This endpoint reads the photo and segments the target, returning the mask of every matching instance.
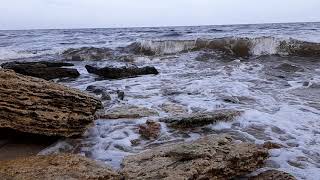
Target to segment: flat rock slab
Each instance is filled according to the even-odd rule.
[[[234,120],[237,117],[241,115],[241,111],[227,110],[219,110],[217,111],[205,113],[196,113],[188,115],[169,117],[160,119],[161,122],[164,122],[168,124],[168,126],[175,128],[190,128],[199,127],[219,122],[226,122]]]
[[[109,109],[104,113],[106,114],[101,115],[100,118],[107,119],[132,119],[145,117],[154,116],[158,115],[158,112],[154,110],[144,107],[133,106],[129,105],[125,105],[123,106],[116,106]]]
[[[0,70],[0,128],[7,128],[16,130],[22,132],[52,136],[61,136],[68,137],[76,135],[81,135],[93,121],[95,112],[102,107],[101,102],[93,97],[74,89],[40,79],[17,74],[10,70]]]
[[[0,161],[0,172],[1,178],[4,178],[6,180],[13,179],[36,180],[41,180],[48,179],[52,180],[61,179],[119,179],[118,173],[105,166],[102,164],[89,159],[78,155],[66,154],[59,154],[61,155],[37,156],[33,156],[14,160],[6,161]]]
[[[65,66],[72,66],[74,65],[70,63],[56,62],[38,61],[40,62],[10,62],[2,64],[1,67],[5,69],[9,69],[13,70],[17,73],[30,76],[41,78],[47,80],[49,80],[59,78],[67,78],[65,77],[74,78],[75,78],[81,75],[80,74],[77,70],[78,69],[64,68],[61,67]]]
[[[238,176],[245,175],[258,169],[264,164],[264,160],[268,158],[268,150],[254,144],[246,143],[236,143],[231,138],[224,136],[208,136],[191,143],[183,143],[163,146],[146,151],[140,154],[126,157],[123,162],[123,168],[122,172],[126,180],[127,179],[173,179],[177,180],[184,179],[211,179],[215,180],[226,179],[231,179]]]
[[[85,66],[85,67],[89,73],[92,73],[101,76],[105,78],[112,79],[117,79],[124,78],[135,77],[141,75],[155,74],[155,75],[159,74],[159,73],[155,67],[148,66],[139,68],[140,67],[132,66],[128,66],[130,67],[125,66],[121,67],[109,67],[99,68],[88,65]]]

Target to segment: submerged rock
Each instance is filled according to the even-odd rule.
[[[139,126],[139,134],[141,134],[141,136],[147,139],[155,139],[159,136],[161,128],[161,124],[157,122],[149,120],[147,120],[146,124],[142,125]]]
[[[274,142],[268,141],[264,143],[263,146],[264,148],[271,149],[279,149],[284,148],[284,146],[280,144]]]
[[[72,66],[74,65],[70,63],[56,62],[38,61],[40,62],[10,62],[2,64],[1,67],[5,69],[9,69],[13,70],[17,73],[19,73],[25,75],[36,77],[48,80],[59,78],[63,78],[67,77],[74,78],[78,77],[81,74],[76,70],[78,69],[64,68],[61,67],[65,66]]]
[[[41,180],[48,179],[119,179],[119,174],[111,169],[102,164],[89,159],[78,155],[66,154],[59,154],[61,155],[38,156],[34,156],[13,160],[0,162],[0,170],[1,178],[8,179]]]
[[[129,105],[125,105],[123,106],[117,106],[107,110],[104,115],[101,115],[100,118],[109,119],[120,119],[125,118],[130,119],[152,116],[158,115],[158,113],[154,110],[145,107],[141,107]]]
[[[299,72],[303,72],[304,70],[303,68],[292,64],[287,63],[283,63],[283,64],[278,65],[280,66],[275,67],[275,69],[279,69],[278,70],[290,73]]]
[[[97,110],[102,107],[101,102],[92,97],[77,90],[36,78],[29,77],[17,74],[10,70],[0,70],[0,128],[8,128],[23,132],[53,136],[63,136],[68,137],[76,135],[81,135],[89,124],[91,124],[94,119],[94,115]]]
[[[155,74],[156,75],[159,73],[155,67],[148,66],[140,68],[139,67],[133,66],[128,67],[124,66],[119,68],[113,67],[109,67],[99,68],[88,65],[85,66],[85,67],[89,73],[97,74],[98,75],[106,78],[115,79],[124,78],[135,77],[141,75]]]
[[[178,114],[186,114],[188,111],[189,110],[185,107],[181,105],[175,103],[167,102],[163,104],[160,107],[164,112],[177,115]]]
[[[75,61],[92,60],[102,60],[111,57],[113,54],[113,50],[109,48],[105,48],[87,47],[83,47],[81,48],[76,48],[78,49],[71,48],[63,52],[62,55],[63,56],[65,60]]]
[[[249,180],[296,180],[296,178],[290,174],[289,174],[285,172],[274,170],[269,170],[264,172],[263,172],[256,176],[249,178]]]
[[[96,95],[101,96],[101,100],[103,101],[107,100],[111,100],[111,96],[110,95],[106,90],[106,89],[102,87],[99,87],[91,85],[87,87],[86,90],[87,91]]]
[[[205,113],[196,113],[189,115],[184,116],[180,116],[165,118],[160,119],[161,122],[163,122],[167,123],[170,127],[179,128],[190,128],[203,126],[215,123],[222,121],[231,121],[235,119],[236,117],[241,115],[241,111],[227,110],[219,110],[217,111]]]
[[[249,143],[236,143],[231,138],[222,136],[208,136],[191,143],[183,143],[172,145],[166,145],[146,151],[140,154],[126,157],[123,162],[123,168],[122,173],[126,179],[218,179],[231,179],[234,177],[247,174],[254,171],[259,168],[264,164],[264,160],[268,157],[268,150]]]
[[[118,99],[123,100],[124,100],[125,95],[124,91],[118,90],[117,93]]]

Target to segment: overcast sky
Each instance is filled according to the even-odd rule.
[[[167,26],[196,25],[233,24],[252,23],[289,22],[320,21],[320,0],[0,0],[0,29],[31,29],[54,28],[87,28],[92,27],[103,28],[114,27]]]

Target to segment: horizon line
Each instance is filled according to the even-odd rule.
[[[190,27],[209,26],[227,26],[246,25],[253,25],[280,24],[290,24],[309,23],[320,23],[320,21],[298,21],[296,22],[275,22],[255,23],[244,23],[224,24],[212,24],[192,25],[170,25],[150,26],[140,26],[116,27],[88,27],[66,28],[40,28],[20,29],[0,29],[0,31],[19,31],[46,30],[71,30],[90,29],[125,29],[144,28],[163,28],[168,27],[166,28],[185,27]]]

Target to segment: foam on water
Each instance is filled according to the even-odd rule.
[[[271,157],[267,160],[274,162],[272,167],[286,171],[294,175],[299,179],[305,179],[312,180],[320,176],[320,130],[320,106],[317,99],[320,81],[320,62],[315,58],[305,58],[292,56],[271,56],[283,51],[297,53],[296,48],[290,49],[293,42],[303,49],[311,47],[317,51],[317,44],[303,41],[291,40],[287,37],[298,39],[306,33],[311,33],[313,37],[317,32],[298,29],[309,25],[272,25],[250,26],[240,25],[235,27],[229,26],[214,27],[220,32],[210,31],[213,27],[181,27],[174,30],[182,35],[173,39],[160,39],[165,34],[170,33],[173,28],[166,28],[96,30],[55,31],[55,35],[50,36],[42,34],[41,43],[34,41],[35,47],[29,48],[30,44],[23,50],[37,49],[42,45],[60,49],[90,45],[99,46],[97,41],[110,41],[107,46],[119,46],[122,42],[124,46],[139,39],[146,39],[140,42],[142,47],[156,52],[157,56],[134,55],[134,64],[140,66],[153,65],[160,71],[159,75],[149,75],[133,78],[114,80],[102,79],[95,75],[89,74],[84,67],[87,63],[101,67],[108,65],[118,66],[125,63],[110,60],[106,61],[94,61],[74,62],[81,75],[76,81],[59,81],[65,85],[84,90],[90,85],[102,87],[111,94],[112,100],[103,102],[106,110],[119,106],[135,106],[147,108],[157,111],[159,115],[141,118],[116,120],[100,119],[81,137],[77,139],[66,139],[45,150],[41,154],[56,153],[62,151],[77,153],[102,161],[111,166],[119,168],[123,157],[170,142],[191,141],[211,133],[219,133],[236,134],[240,140],[247,140],[251,142],[261,144],[267,141],[272,141],[281,144],[285,147],[277,150],[271,150]],[[233,122],[222,122],[201,128],[183,132],[167,127],[165,123],[161,123],[161,136],[155,140],[139,139],[138,126],[150,119],[157,121],[161,117],[174,116],[175,112],[167,111],[163,108],[163,104],[170,104],[183,109],[185,113],[203,112],[221,109],[233,109],[245,112]],[[196,59],[204,52],[208,53],[207,49],[191,50],[196,47],[198,38],[202,39],[205,45],[211,44],[211,48],[216,47],[216,42],[223,42],[227,49],[235,50],[243,45],[249,49],[252,56],[248,59],[231,57],[211,57],[202,61]],[[274,67],[282,63],[291,63],[305,69],[301,72],[281,72]],[[1,59],[5,59],[11,51],[18,52],[14,45],[4,48],[0,47]],[[76,44],[56,45],[63,42],[62,34]],[[124,100],[119,100],[114,93],[118,90],[122,90],[125,94]],[[15,32],[5,33],[0,38],[9,37],[16,41]],[[140,140],[140,145],[133,144],[136,139]],[[180,32],[192,32],[187,35]],[[258,57],[254,55],[271,55]],[[281,76],[272,73],[279,72]],[[308,82],[307,87],[303,82]],[[270,164],[265,168],[271,168]]]
[[[267,141],[271,141],[284,145],[283,149],[270,151],[272,156],[267,161],[274,161],[274,166],[294,175],[299,179],[314,179],[315,175],[319,175],[320,158],[319,149],[320,123],[319,118],[320,110],[308,106],[305,101],[291,92],[306,87],[302,86],[301,80],[312,76],[311,84],[319,83],[320,75],[316,67],[311,71],[302,72],[294,79],[286,81],[266,78],[267,74],[266,67],[270,65],[272,61],[280,61],[271,57],[269,61],[254,59],[247,61],[228,61],[212,60],[204,62],[194,60],[200,53],[192,52],[174,56],[166,56],[153,60],[143,57],[136,58],[137,62],[146,65],[154,65],[160,72],[158,76],[151,75],[119,80],[108,80],[94,81],[91,75],[84,72],[84,76],[77,81],[68,84],[84,90],[89,85],[101,86],[111,90],[124,90],[126,99],[117,105],[132,105],[149,108],[157,111],[160,115],[132,120],[128,119],[118,120],[98,120],[95,126],[90,129],[81,140],[80,153],[92,158],[101,160],[114,167],[119,167],[124,156],[137,153],[160,144],[171,142],[190,141],[200,137],[204,134],[199,130],[182,133],[171,129],[162,122],[161,136],[154,141],[142,140],[140,145],[133,145],[132,140],[139,139],[138,126],[149,119],[155,120],[165,116],[172,116],[171,112],[164,112],[162,105],[166,103],[172,103],[186,108],[188,113],[208,111],[219,109],[235,109],[244,111],[243,115],[235,121],[230,123],[221,122],[207,127],[219,132],[236,133],[240,138],[244,138],[256,143],[261,144]],[[227,97],[237,98],[239,103],[231,103],[223,101]],[[115,105],[106,105],[106,109]],[[105,62],[98,62],[102,67]],[[284,57],[283,61],[287,61]],[[80,67],[87,63],[83,63]]]

